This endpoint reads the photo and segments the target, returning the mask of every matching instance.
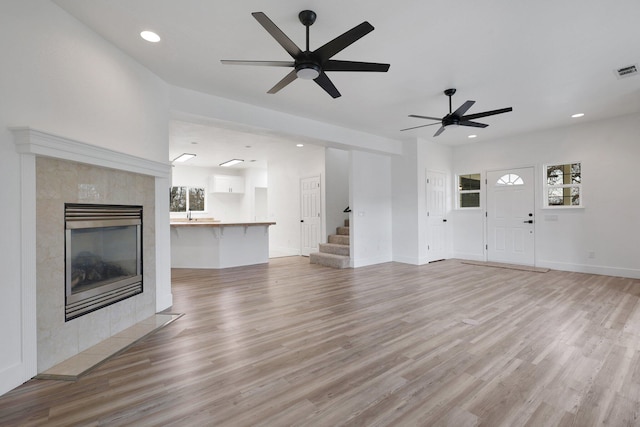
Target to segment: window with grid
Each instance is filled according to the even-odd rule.
[[[480,208],[481,173],[474,173],[472,174],[458,175],[458,199],[457,197],[458,204],[458,208]]]
[[[581,162],[575,162],[573,163],[546,165],[544,169],[545,171],[545,180],[544,203],[545,207],[582,207],[582,195]]]

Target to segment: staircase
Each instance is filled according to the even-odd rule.
[[[319,244],[319,252],[310,254],[310,263],[318,264],[326,266],[340,269],[349,267],[350,261],[349,219],[345,219],[344,226],[336,228],[336,234],[330,235],[328,237],[328,243],[323,243]]]

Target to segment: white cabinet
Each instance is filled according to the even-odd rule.
[[[240,176],[224,175],[212,175],[209,180],[209,191],[213,193],[244,193],[245,189],[244,190],[245,184],[244,177]]]

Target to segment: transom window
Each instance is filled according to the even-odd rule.
[[[511,174],[506,174],[501,177],[497,180],[496,185],[500,186],[503,185],[524,185],[524,181],[523,180],[519,175],[509,173]]]
[[[480,208],[480,199],[481,177],[480,173],[472,173],[474,174],[458,175],[458,208]]]
[[[581,166],[580,162],[549,165],[545,165],[545,198],[544,202],[546,207],[582,207],[582,199],[581,195],[582,191]]]

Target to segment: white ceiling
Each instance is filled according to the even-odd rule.
[[[235,159],[245,160],[240,164],[232,166],[233,169],[266,168],[269,161],[277,161],[283,158],[290,159],[300,155],[313,155],[323,148],[314,141],[309,141],[301,138],[289,139],[279,135],[271,135],[262,130],[249,131],[242,126],[234,126],[228,123],[218,122],[207,120],[203,122],[177,120],[173,120],[170,125],[169,134],[170,141],[169,160],[174,159],[183,153],[193,153],[198,156],[184,163],[186,165],[204,167],[218,167],[220,163]],[[297,146],[302,143],[302,147]]]
[[[582,122],[640,112],[640,76],[619,79],[614,72],[617,68],[640,63],[640,33],[637,20],[640,15],[640,0],[540,0],[536,1],[488,0],[431,1],[399,0],[340,1],[336,0],[221,1],[197,0],[53,0],[57,4],[171,84],[394,139],[431,138],[438,125],[400,133],[403,128],[430,123],[406,116],[413,114],[442,117],[449,111],[443,89],[457,87],[453,109],[469,99],[477,101],[468,114],[512,106],[513,112],[477,120],[491,125],[483,130],[464,127],[449,129],[434,140],[444,144],[468,143],[467,135],[477,133],[474,143],[535,130],[572,124],[571,113],[585,112]],[[389,73],[327,73],[343,96],[334,100],[312,81],[297,80],[273,96],[265,93],[290,70],[286,68],[221,65],[220,59],[291,60],[289,55],[250,14],[261,10],[303,50],[305,30],[298,20],[298,13],[305,8],[317,12],[317,21],[311,28],[311,51],[366,20],[376,29],[335,56],[334,59],[391,63]],[[183,142],[190,127],[179,123],[172,126],[171,143]],[[149,44],[137,36],[144,29],[155,30],[162,38],[161,43]],[[223,138],[232,139],[227,128]]]

